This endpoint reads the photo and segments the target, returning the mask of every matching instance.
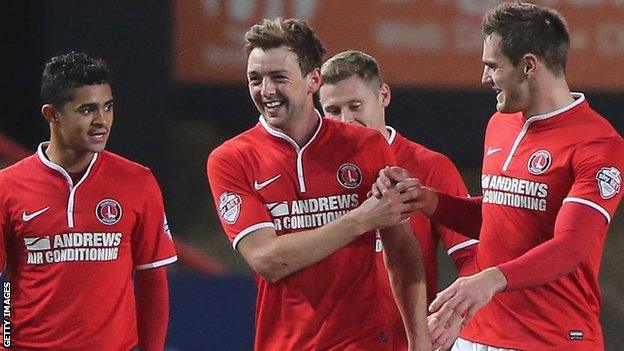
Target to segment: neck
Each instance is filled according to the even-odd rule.
[[[560,78],[548,79],[537,84],[535,86],[531,91],[531,95],[534,97],[530,104],[530,108],[525,111],[524,114],[525,120],[533,116],[545,114],[552,112],[571,104],[574,100],[564,76]]]
[[[385,125],[384,125],[380,128],[376,128],[384,137],[386,140],[387,141],[388,141],[390,137],[390,133],[388,129],[387,129]]]
[[[312,108],[306,109],[304,111],[301,118],[296,121],[291,121],[293,122],[283,128],[282,132],[289,136],[301,147],[305,145],[312,137],[316,131],[319,123],[320,123],[320,118],[312,106]]]
[[[69,148],[61,147],[52,140],[48,146],[44,151],[47,156],[51,161],[64,169],[69,173],[77,173],[85,170],[94,156],[94,152],[80,152]]]

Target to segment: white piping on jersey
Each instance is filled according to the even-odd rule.
[[[596,210],[602,214],[606,219],[608,224],[610,223],[611,219],[609,212],[601,206],[591,201],[585,199],[573,197],[567,197],[561,202],[564,203],[569,202],[578,203],[589,206],[590,207]]]
[[[576,93],[574,92],[570,94],[576,99],[572,103],[557,110],[544,114],[533,116],[527,119],[522,129],[516,138],[516,139],[503,166],[502,170],[507,171],[512,159],[514,154],[520,143],[526,134],[528,130],[530,125],[534,122],[543,120],[554,117],[562,113],[575,107],[584,101],[585,101],[585,96],[581,93]]]
[[[388,132],[389,132],[389,136],[387,140],[388,144],[391,146],[395,139],[397,134],[396,130],[392,127],[388,126],[385,127]]]
[[[455,245],[448,249],[447,253],[449,256],[455,252],[459,250],[479,243],[479,240],[474,239],[470,239]]]
[[[271,222],[261,222],[248,227],[243,230],[237,235],[236,236],[232,243],[233,247],[236,251],[238,243],[245,237],[255,231],[262,228],[266,228],[268,227],[275,228],[275,225]]]
[[[92,167],[96,161],[98,157],[99,153],[94,153],[94,154],[84,174],[75,186],[73,185],[73,181],[71,177],[65,169],[49,160],[45,155],[43,149],[44,146],[48,146],[50,142],[42,142],[38,147],[37,154],[43,164],[48,167],[58,172],[65,177],[68,183],[69,188],[70,192],[67,207],[67,218],[68,228],[74,228],[74,219],[73,215],[75,202],[75,194],[77,189],[85,180],[88,176]]]
[[[314,140],[318,134],[321,128],[323,123],[323,119],[320,114],[316,109],[315,111],[319,119],[319,123],[317,129],[311,138],[304,146],[300,148],[299,146],[291,137],[284,133],[276,130],[267,123],[263,115],[260,114],[259,121],[269,134],[278,138],[283,139],[289,142],[295,149],[297,153],[297,159],[296,163],[299,187],[301,193],[305,193],[306,189],[303,166],[303,162],[302,160],[304,151]]]
[[[135,270],[143,270],[157,268],[166,265],[170,264],[178,260],[178,256],[174,254],[174,256],[161,260],[154,262],[141,265],[135,267]]]

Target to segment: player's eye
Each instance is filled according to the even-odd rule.
[[[361,109],[362,104],[358,104],[360,103],[356,104],[352,104],[349,106],[350,110],[355,111],[357,111]]]
[[[84,115],[86,115],[90,114],[94,112],[94,110],[93,108],[89,106],[90,107],[83,107],[79,109],[79,112]]]
[[[334,109],[326,109],[325,112],[327,115],[336,116],[340,114],[340,110]]]
[[[257,77],[253,76],[249,76],[251,77],[248,77],[250,87],[251,86],[257,86],[261,84],[261,80]]]
[[[113,103],[109,103],[104,106],[104,110],[108,112],[112,111],[114,107],[114,104]]]

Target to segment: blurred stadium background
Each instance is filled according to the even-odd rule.
[[[3,45],[4,49],[2,115],[0,122],[0,158],[3,166],[26,154],[48,136],[48,127],[39,112],[38,90],[43,63],[50,57],[73,49],[106,59],[114,71],[115,125],[108,149],[151,167],[160,181],[170,222],[185,254],[184,261],[171,267],[172,306],[168,350],[251,350],[255,288],[251,273],[226,240],[217,221],[205,176],[205,157],[216,145],[256,123],[257,113],[247,94],[244,70],[245,58],[241,51],[242,35],[249,26],[263,18],[278,16],[304,18],[311,23],[328,48],[328,55],[347,49],[363,49],[378,58],[385,77],[393,89],[393,100],[388,112],[388,122],[405,135],[451,157],[461,169],[472,194],[479,194],[479,172],[484,127],[496,104],[492,92],[480,86],[481,71],[479,25],[480,15],[498,1],[484,0],[246,0],[110,1],[29,0],[3,2]],[[552,0],[539,2],[559,9],[568,20],[574,37],[567,77],[573,90],[585,92],[590,103],[624,135],[624,121],[621,115],[624,98],[624,2],[605,0]],[[606,242],[602,269],[603,321],[607,350],[620,350],[624,344],[624,256],[624,223],[621,207]],[[448,259],[441,253],[442,286],[448,284],[455,275]]]

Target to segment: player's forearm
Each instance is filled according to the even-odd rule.
[[[466,276],[473,275],[479,271],[476,262],[477,243],[472,245],[456,251],[451,255],[451,257],[455,263],[456,268],[458,269],[458,276]]]
[[[169,316],[169,296],[167,276],[167,267],[154,268],[156,269],[142,270],[136,272],[137,289],[136,296],[137,320],[137,325],[139,340],[139,349],[142,351],[162,351],[164,348],[167,331]]]
[[[581,261],[585,259],[596,242],[606,236],[608,227],[602,214],[587,206],[573,203],[565,203],[560,211],[555,226],[555,232],[553,238],[535,247],[514,260],[504,263],[498,266],[507,279],[507,290],[512,290],[531,287],[546,284],[574,271]]]
[[[482,206],[482,197],[478,197],[466,198],[454,196],[438,192],[438,203],[434,213],[430,216],[432,221],[438,223],[467,236],[473,238],[478,239],[482,221],[481,204]]]
[[[275,282],[289,275],[318,262],[337,251],[354,240],[367,231],[371,230],[357,215],[355,209],[344,216],[321,227],[306,231],[277,236],[271,244],[262,249],[256,251],[257,256],[256,263],[251,265],[266,281]]]
[[[426,316],[427,303],[426,298],[426,282],[421,250],[415,238],[407,225],[387,228],[380,233],[384,248],[384,259],[388,272],[393,293],[404,323],[410,344],[429,344],[429,335],[427,327]]]

